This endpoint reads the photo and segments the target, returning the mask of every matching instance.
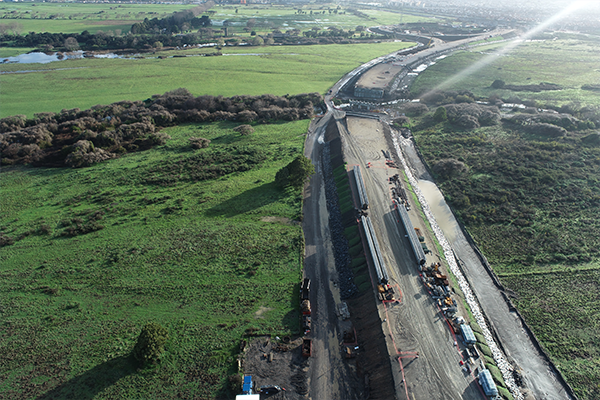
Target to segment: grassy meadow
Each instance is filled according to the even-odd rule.
[[[396,13],[382,10],[358,9],[361,16],[356,15],[347,9],[342,7],[338,10],[336,4],[309,4],[295,7],[271,5],[267,6],[257,5],[240,6],[226,5],[217,5],[210,10],[217,12],[210,18],[220,22],[226,20],[232,23],[230,31],[242,34],[246,26],[250,26],[255,31],[260,34],[269,32],[273,29],[284,31],[290,29],[309,30],[313,28],[326,29],[331,26],[340,29],[353,29],[359,26],[369,26],[416,22],[428,22],[435,21],[435,18]],[[302,10],[302,14],[298,14],[298,10]]]
[[[165,129],[172,138],[166,145],[144,152],[134,153],[84,169],[3,167],[1,232],[16,242],[2,248],[0,255],[0,306],[3,310],[0,346],[0,397],[28,399],[61,398],[232,398],[227,388],[227,377],[237,371],[236,361],[241,339],[247,334],[291,335],[300,332],[297,293],[302,264],[301,193],[281,190],[273,184],[275,173],[301,151],[308,121],[255,125],[255,133],[244,137],[231,130],[238,124],[225,122],[186,125]],[[129,355],[143,325],[153,320],[168,328],[170,337],[160,366],[139,372]],[[242,169],[219,179],[195,182],[186,177],[200,154],[208,152],[212,154],[241,154]],[[193,150],[187,138],[200,136],[212,140],[209,149]],[[75,226],[95,226],[90,233],[76,235],[71,228]]]
[[[24,34],[28,32],[77,33],[87,30],[92,33],[100,31],[119,31],[123,34],[129,32],[132,24],[146,19],[163,18],[176,11],[182,11],[191,8],[195,5],[169,4],[97,4],[75,3],[11,3],[0,5],[0,16],[2,23],[13,22],[20,24],[20,33]],[[270,5],[251,4],[247,5],[216,5],[211,10],[215,29],[220,29],[224,20],[231,22],[230,31],[235,34],[249,35],[243,28],[249,26],[258,33],[270,33],[272,29],[279,29],[283,31],[289,29],[309,30],[315,27],[325,29],[331,26],[342,29],[353,29],[357,26],[370,26],[435,20],[433,18],[396,13],[382,10],[358,9],[366,16],[358,16],[343,8],[337,9],[338,4],[312,4],[295,7],[284,5]],[[307,14],[297,14],[298,8]]]
[[[598,238],[600,207],[600,147],[590,139],[598,129],[570,129],[564,137],[549,138],[535,135],[508,123],[466,130],[445,122],[436,122],[431,118],[434,108],[430,113],[413,119],[413,132],[420,150],[431,166],[444,159],[454,159],[465,164],[467,169],[454,175],[437,177],[436,181],[457,214],[477,242],[543,346],[581,399],[589,400],[600,398],[600,327],[599,323],[600,245]],[[451,88],[468,90],[479,96],[499,95],[502,99],[512,96],[525,100],[534,100],[541,104],[572,104],[575,109],[599,106],[598,95],[581,89],[581,85],[597,83],[597,53],[592,53],[593,44],[588,42],[556,41],[551,43],[536,42],[523,44],[512,53],[496,58],[494,62]],[[483,55],[467,51],[448,58],[429,68],[418,77],[415,87],[417,93],[429,90],[467,65],[479,60]],[[564,90],[535,93],[492,89],[488,86],[496,79],[501,79],[511,84],[536,84],[542,81],[562,85]],[[559,61],[570,58],[579,62],[567,64]]]
[[[146,18],[163,18],[176,11],[181,11],[193,7],[179,4],[102,4],[70,3],[1,3],[0,8],[0,16],[2,23],[15,22],[21,25],[20,34],[30,32],[71,33],[79,33],[87,29],[91,34],[100,31],[115,31],[119,28],[122,33],[128,33],[133,23],[142,21]]]
[[[61,61],[44,64],[9,64],[0,66],[0,84],[2,88],[3,105],[0,111],[0,118],[21,113],[30,117],[39,112],[57,112],[62,109],[78,107],[84,109],[97,104],[105,104],[122,100],[143,100],[154,94],[161,93],[184,86],[195,95],[257,95],[267,93],[278,95],[314,92],[324,93],[343,75],[362,63],[382,55],[408,47],[410,43],[384,42],[373,44],[249,47],[228,47],[223,49],[224,56],[214,57],[181,57],[158,59],[158,55],[169,55],[169,52],[158,53],[151,58],[111,59],[88,59]],[[212,49],[181,51],[187,55],[215,52]]]

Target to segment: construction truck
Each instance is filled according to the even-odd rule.
[[[311,313],[311,309],[310,300],[306,299],[307,300],[302,300],[301,305],[301,309],[302,315],[310,315]]]
[[[307,338],[303,339],[302,348],[302,356],[307,358],[311,356],[312,354],[312,341],[309,339],[305,339]]]

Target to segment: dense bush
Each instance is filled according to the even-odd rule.
[[[90,166],[95,163],[103,161],[115,157],[115,154],[111,153],[99,148],[97,150],[94,146],[93,143],[87,140],[78,140],[73,146],[73,151],[65,158],[65,165],[73,167],[85,167]]]
[[[475,104],[461,103],[463,104],[449,104],[445,106],[448,118],[451,123],[464,128],[471,129],[481,126],[489,126],[498,124],[500,120],[500,112],[498,108],[494,106],[487,106]]]
[[[164,351],[164,347],[168,339],[168,330],[157,323],[153,322],[147,324],[143,327],[133,351],[133,355],[138,362],[143,366],[155,364],[159,362],[161,356]]]
[[[314,174],[314,167],[311,160],[303,155],[299,155],[291,162],[277,172],[275,179],[276,184],[282,187],[291,186],[294,188],[298,189],[302,187],[310,175]]]
[[[450,158],[448,159],[442,159],[437,161],[433,164],[432,169],[435,173],[446,179],[463,173],[468,171],[468,167],[462,162],[455,159]]]
[[[447,120],[447,111],[445,107],[438,107],[435,112],[433,116],[434,121],[438,122],[442,122]]]
[[[400,112],[402,112],[407,116],[412,117],[419,116],[429,111],[429,109],[426,104],[409,102],[407,103],[402,103],[398,108]]]
[[[196,153],[192,156],[184,156],[167,160],[150,169],[145,179],[145,183],[149,184],[165,186],[170,186],[182,181],[191,181],[195,182],[213,179],[236,172],[242,172],[250,170],[255,167],[260,165],[267,160],[268,153],[256,146],[237,146],[233,145],[225,149],[210,149]]]
[[[29,119],[20,115],[7,117],[0,120],[0,149],[3,164],[30,163],[35,165],[84,167],[113,157],[122,152],[148,149],[154,146],[164,144],[170,137],[158,131],[164,127],[186,122],[225,121],[235,121],[264,123],[271,120],[295,120],[312,118],[315,105],[324,101],[319,93],[279,96],[270,95],[254,96],[236,96],[229,98],[221,96],[203,96],[195,97],[185,89],[177,89],[162,95],[155,95],[145,101],[123,101],[105,105],[97,105],[87,110],[65,109],[58,113],[40,113]],[[247,134],[253,127],[241,124],[240,133]]]

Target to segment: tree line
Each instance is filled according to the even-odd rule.
[[[322,106],[323,98],[319,93],[279,96],[270,95],[252,96],[235,96],[228,98],[221,96],[194,96],[186,89],[179,89],[160,95],[155,95],[144,101],[122,101],[106,105],[97,105],[87,110],[65,109],[58,113],[38,113],[29,119],[21,114],[0,119],[0,151],[3,165],[31,163],[36,166],[60,166],[83,167],[130,152],[148,149],[165,143],[171,137],[159,131],[164,127],[190,122],[237,121],[244,123],[264,123],[277,120],[289,121],[313,118],[315,106]]]

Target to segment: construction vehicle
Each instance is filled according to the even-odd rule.
[[[304,278],[303,282],[301,284],[300,295],[301,293],[301,300],[307,300],[309,299],[310,287],[311,282],[309,278]]]
[[[419,241],[422,243],[423,243],[425,239],[421,232],[419,228],[415,227],[414,229]]]
[[[311,311],[310,300],[306,299],[307,300],[302,300],[301,305],[301,309],[302,315],[310,315],[311,313]]]
[[[378,297],[380,301],[394,301],[394,295],[395,293],[392,287],[388,284],[380,284],[377,286],[378,292]]]
[[[312,354],[312,341],[309,339],[305,339],[307,338],[303,339],[302,348],[302,356],[307,358],[311,356]]]
[[[264,385],[266,386],[261,386],[259,393],[261,394],[268,395],[276,394],[282,391],[286,391],[284,390],[286,389],[276,385]]]
[[[304,332],[305,335],[311,332],[311,316],[309,315],[303,315],[302,318],[302,324]]]
[[[353,347],[351,346],[343,346],[343,350],[344,358],[349,359],[356,358],[356,354],[355,349],[359,348],[358,347],[358,346]]]

